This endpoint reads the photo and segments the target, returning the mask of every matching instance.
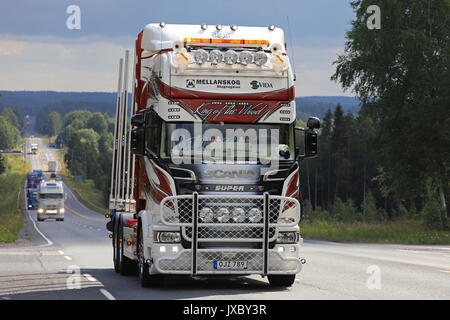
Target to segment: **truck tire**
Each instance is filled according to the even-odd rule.
[[[295,281],[295,274],[291,275],[268,275],[268,279],[271,286],[276,287],[291,287],[292,285]]]
[[[144,245],[142,227],[140,227],[138,234],[138,279],[142,287],[146,288],[151,287],[155,287],[162,286],[164,282],[164,276],[160,274],[152,275],[149,274],[149,265],[145,258],[144,253]]]
[[[42,219],[38,217],[37,220],[39,222],[41,222],[45,220],[46,219]]]
[[[119,247],[117,222],[115,218],[114,220],[113,229],[112,245],[113,243],[113,259],[114,269],[116,273],[119,273],[120,272],[119,265]]]
[[[119,231],[118,244],[119,251],[118,252],[118,257],[119,271],[121,275],[125,276],[130,275],[134,275],[136,272],[136,264],[135,262],[124,255],[124,249],[123,249],[125,241],[123,239],[123,225],[121,221],[120,219],[120,221],[118,231]],[[122,239],[122,241],[119,240]]]

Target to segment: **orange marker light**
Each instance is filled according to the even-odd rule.
[[[233,39],[220,39],[198,38],[185,38],[184,41],[186,43],[202,43],[223,44],[250,45],[262,45],[267,46],[270,44],[268,40],[255,40]]]
[[[188,57],[182,52],[178,53],[187,61],[189,61]]]

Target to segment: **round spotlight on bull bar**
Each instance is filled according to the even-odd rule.
[[[200,65],[204,63],[204,62],[208,60],[208,54],[205,50],[201,49],[194,51],[194,59],[196,63]]]
[[[257,223],[261,221],[263,217],[261,210],[257,208],[252,208],[248,213],[248,218],[251,223]]]
[[[222,62],[224,54],[219,50],[212,50],[209,55],[209,59],[212,65],[216,65],[221,62]]]
[[[251,52],[247,51],[242,51],[239,55],[239,60],[241,64],[245,66],[246,65],[253,62],[253,56]]]
[[[207,223],[212,223],[214,219],[214,215],[213,211],[209,208],[205,208],[207,207],[203,208],[199,211],[199,216],[202,222]]]
[[[220,208],[217,212],[216,217],[217,221],[221,223],[225,223],[229,221],[230,217],[230,213],[228,209],[226,208]]]
[[[245,221],[246,217],[245,210],[242,208],[241,208],[237,207],[239,208],[234,208],[232,211],[232,217],[233,221],[237,223],[241,223]]]
[[[260,51],[254,55],[254,62],[257,66],[261,66],[267,63],[268,59],[268,55],[264,52]]]
[[[238,54],[233,50],[228,50],[224,55],[224,60],[226,64],[231,65],[236,63],[238,58]]]

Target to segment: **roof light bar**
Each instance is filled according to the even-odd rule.
[[[184,41],[186,43],[200,43],[205,44],[209,43],[218,44],[230,44],[249,45],[256,45],[269,46],[270,42],[267,40],[256,40],[234,39],[224,39],[204,38],[185,38]]]

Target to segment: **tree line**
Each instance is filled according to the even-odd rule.
[[[19,109],[10,107],[0,106],[0,149],[5,150],[10,150],[16,147],[20,139],[20,134],[23,128],[23,117]]]
[[[94,181],[97,189],[103,191],[105,204],[108,198],[108,190],[110,179],[112,155],[114,124],[114,119],[105,113],[96,112],[92,112],[85,110],[76,110],[67,113],[63,118],[59,112],[53,111],[49,113],[44,121],[45,133],[49,136],[57,136],[57,140],[62,142],[66,148],[64,157],[64,161],[68,169],[73,176],[80,176],[84,179],[90,179]]]
[[[337,69],[331,78],[341,84],[344,89],[353,91],[361,100],[361,109],[357,118],[349,114],[345,115],[339,106],[325,116],[319,139],[320,154],[317,161],[305,162],[303,166],[303,175],[307,182],[303,187],[303,192],[310,206],[325,212],[325,216],[333,216],[335,212],[364,212],[367,208],[376,206],[375,218],[382,220],[418,216],[430,224],[449,228],[450,217],[450,83],[449,58],[450,2],[445,0],[426,1],[390,0],[371,1],[362,0],[351,2],[356,15],[346,39],[345,51],[334,63]],[[366,24],[368,18],[367,7],[374,4],[380,6],[382,21],[381,29],[369,30]],[[345,203],[348,208],[335,209],[336,203],[340,206]]]

